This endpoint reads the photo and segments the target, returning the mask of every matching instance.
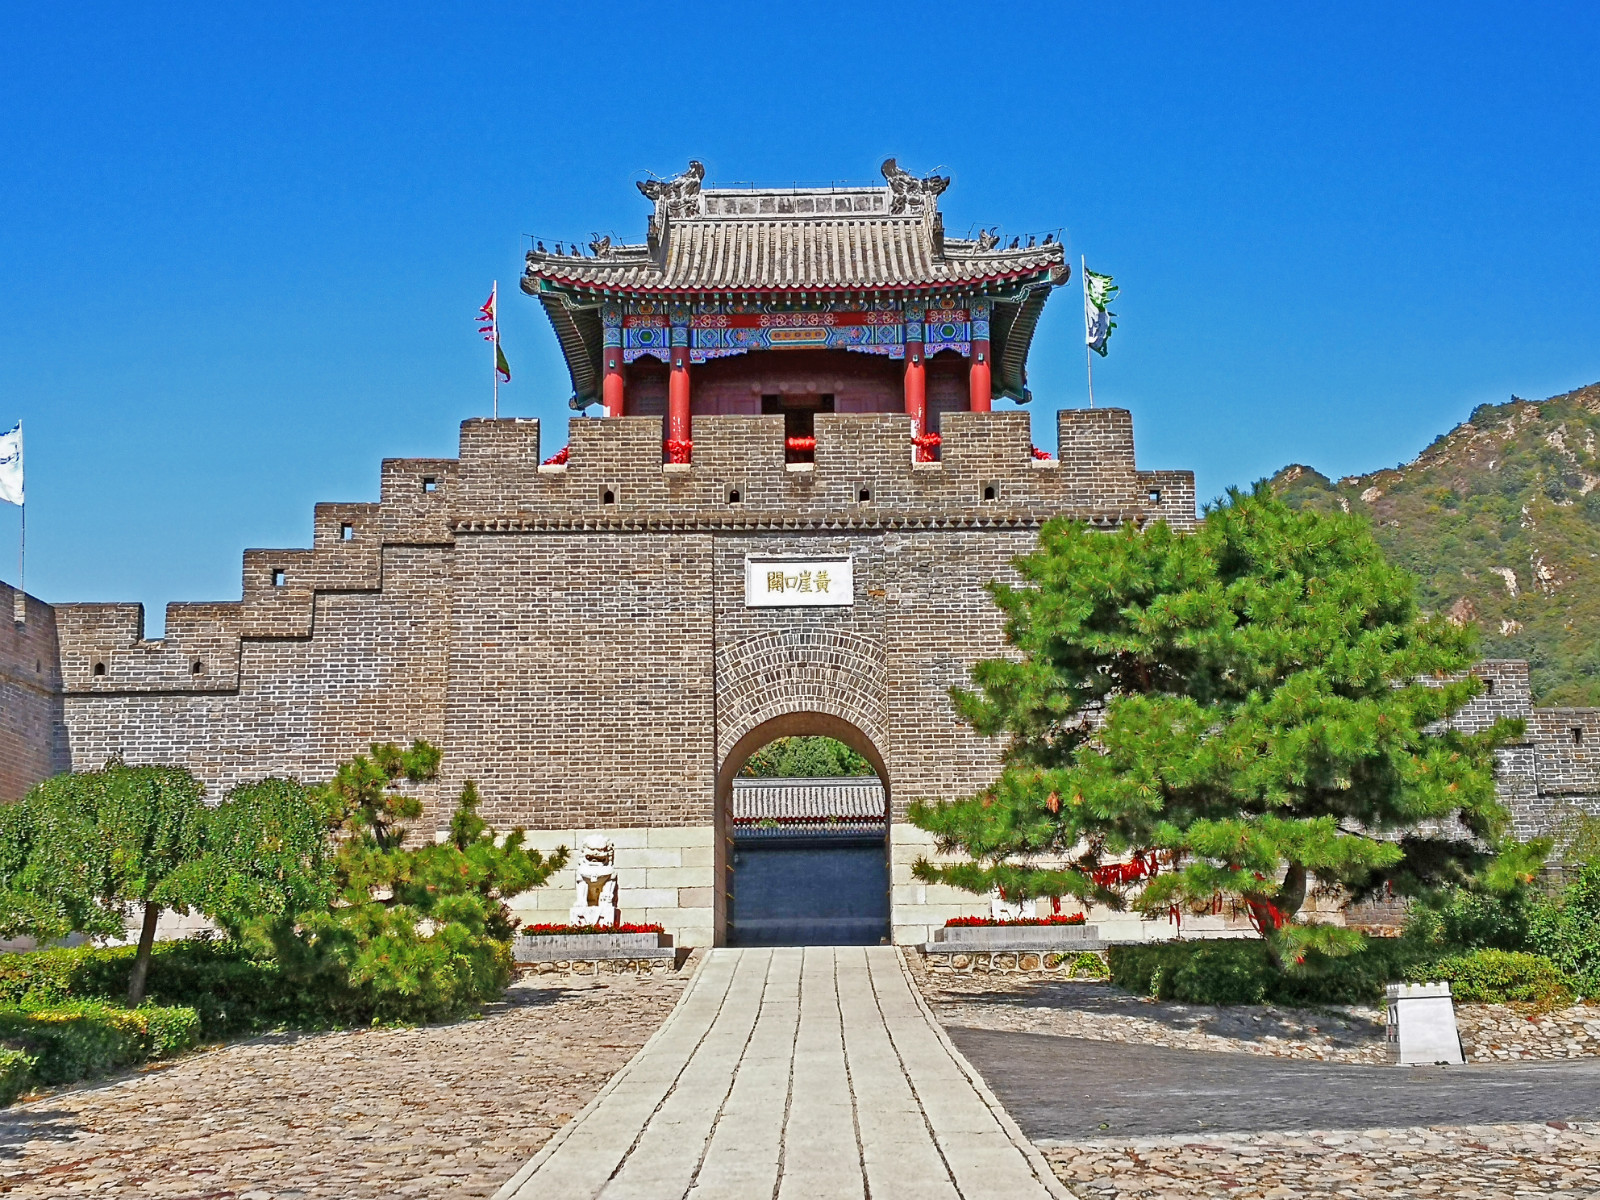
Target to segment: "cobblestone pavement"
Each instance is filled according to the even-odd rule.
[[[1525,1005],[1464,1004],[1456,1006],[1458,1028],[1467,1057],[1472,1061],[1524,1061],[1537,1059],[1600,1057],[1600,1005],[1587,1004],[1544,1012]]]
[[[118,1081],[61,1091],[0,1111],[0,1193],[20,1200],[133,1196],[180,1200],[357,1200],[370,1197],[486,1197],[592,1098],[669,1014],[687,982],[692,965],[679,973],[551,978],[520,982],[481,1020],[413,1029],[270,1036],[202,1052]]]
[[[1334,1062],[1380,1064],[1389,1062],[1382,1010],[1350,1006],[1305,1010],[1272,1006],[1210,1006],[1157,1002],[1134,996],[1105,983],[1014,972],[929,970],[922,955],[909,955],[920,988],[944,1024],[1005,1031],[1041,1033],[1098,1040]],[[1600,1056],[1600,1005],[1580,1005],[1542,1013],[1527,1005],[1458,1004],[1456,1011],[1461,1037],[1469,1062],[1524,1061]]]
[[[1600,1195],[1600,1125],[1558,1123],[1326,1132],[1284,1133],[1080,1142],[1069,1146],[1046,1146],[1045,1155],[1060,1179],[1082,1200],[1151,1200],[1168,1197],[1226,1197],[1230,1200],[1348,1200],[1412,1200],[1417,1197],[1469,1197],[1480,1200],[1538,1197],[1542,1200],[1589,1200]]]

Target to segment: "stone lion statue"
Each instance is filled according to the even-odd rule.
[[[609,927],[618,924],[618,885],[614,862],[614,844],[602,834],[592,834],[584,839],[580,848],[580,858],[576,868],[576,898],[570,913],[570,924],[581,926]]]

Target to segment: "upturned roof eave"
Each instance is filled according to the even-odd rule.
[[[526,272],[523,277],[523,291],[534,294],[540,282],[563,289],[577,289],[614,295],[730,295],[754,293],[798,294],[884,292],[906,292],[953,290],[968,290],[1000,283],[1012,283],[1048,279],[1055,264],[958,279],[872,283],[782,284],[716,285],[622,284],[536,271]]]

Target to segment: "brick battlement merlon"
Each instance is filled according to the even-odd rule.
[[[661,421],[653,416],[570,421],[567,463],[542,467],[546,449],[537,420],[469,420],[462,425],[457,493],[448,502],[454,529],[511,521],[626,522],[630,514],[697,519],[714,528],[773,517],[872,524],[873,513],[903,518],[979,518],[998,511],[1077,515],[1116,513],[1120,519],[1169,521],[1175,528],[1191,530],[1195,523],[1193,473],[1176,471],[1142,472],[1135,468],[1131,416],[1125,409],[1065,410],[1058,414],[1057,458],[1045,461],[1034,459],[1027,413],[945,413],[939,462],[913,462],[910,419],[902,414],[818,414],[813,464],[785,463],[783,418],[776,416],[705,416],[696,419],[692,463],[680,465],[661,463]]]

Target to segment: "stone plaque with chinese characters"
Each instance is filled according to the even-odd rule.
[[[747,607],[832,606],[852,606],[854,596],[852,561],[851,557],[787,558],[771,558],[747,556],[745,562],[745,602]]]

